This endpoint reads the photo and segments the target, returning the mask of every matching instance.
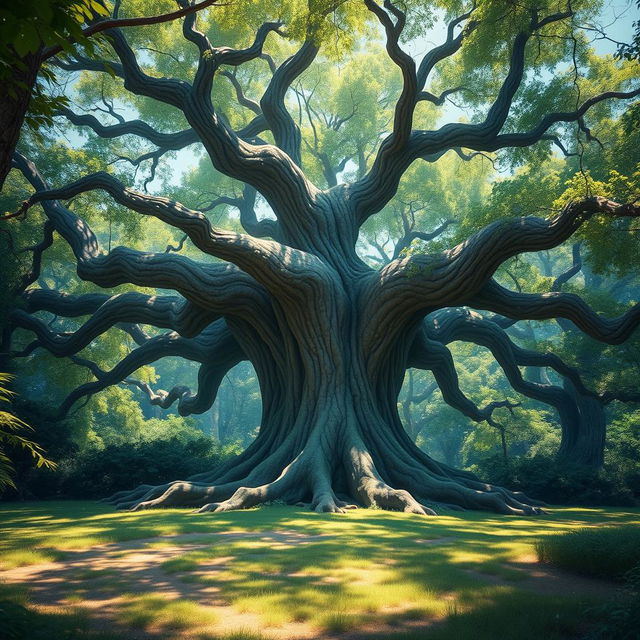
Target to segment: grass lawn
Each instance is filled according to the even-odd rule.
[[[343,514],[319,514],[277,505],[239,512],[196,515],[180,509],[131,513],[88,502],[49,502],[43,503],[0,504],[0,596],[0,628],[15,628],[14,638],[177,638],[255,640],[266,638],[387,638],[452,640],[581,638],[598,619],[597,604],[615,594],[615,587],[552,573],[535,563],[535,543],[542,537],[589,526],[640,524],[640,510],[553,508],[547,516],[525,518],[479,513],[451,513],[432,518],[373,510],[358,510]]]

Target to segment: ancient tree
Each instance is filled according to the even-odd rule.
[[[128,91],[182,111],[190,127],[178,132],[163,132],[138,119],[105,125],[93,116],[66,110],[60,115],[106,139],[130,134],[154,143],[160,153],[200,142],[216,170],[245,184],[243,196],[233,200],[239,211],[243,234],[215,227],[204,213],[172,200],[132,189],[107,172],[92,173],[64,186],[46,179],[29,159],[17,153],[14,164],[35,190],[21,210],[40,203],[47,217],[44,242],[34,247],[34,268],[21,284],[21,306],[12,313],[12,327],[34,332],[36,339],[21,355],[40,347],[89,367],[96,379],[74,390],[61,407],[61,416],[81,399],[119,382],[138,384],[159,407],[176,405],[183,416],[208,410],[225,373],[241,360],[251,360],[259,379],[263,401],[262,429],[253,444],[233,461],[209,473],[159,486],[143,486],[113,498],[122,509],[188,505],[207,512],[239,509],[274,500],[309,503],[317,511],[341,511],[352,503],[430,515],[439,504],[519,515],[537,512],[529,499],[435,461],[413,444],[403,427],[395,404],[407,368],[431,370],[447,402],[475,420],[490,420],[501,402],[478,408],[459,387],[448,343],[458,339],[487,346],[516,390],[557,407],[562,416],[563,446],[576,453],[589,434],[581,433],[576,404],[564,388],[523,379],[520,366],[553,367],[584,396],[596,396],[582,385],[579,374],[554,356],[518,348],[505,329],[517,319],[565,319],[596,340],[616,345],[627,339],[640,322],[640,304],[615,319],[601,316],[575,295],[556,290],[543,294],[509,291],[493,278],[498,267],[514,255],[558,247],[594,215],[612,219],[639,216],[640,208],[594,195],[571,203],[546,217],[527,216],[493,222],[450,250],[429,253],[400,251],[379,269],[372,269],[355,250],[361,226],[392,200],[405,173],[414,161],[435,162],[450,150],[464,156],[553,142],[564,148],[561,137],[574,126],[585,131],[590,110],[606,103],[622,104],[640,93],[632,84],[592,95],[567,110],[544,109],[524,87],[535,73],[536,52],[563,37],[568,57],[579,20],[572,3],[502,3],[481,3],[451,16],[442,42],[414,60],[401,44],[410,6],[365,0],[361,3],[319,2],[290,29],[280,21],[264,22],[244,49],[225,46],[198,29],[196,14],[183,19],[183,35],[197,53],[197,71],[190,82],[147,74],[123,30],[106,30],[114,56],[108,60],[77,56],[59,61],[61,69],[116,74]],[[294,84],[322,55],[323,33],[349,11],[379,28],[389,62],[403,79],[387,131],[369,159],[363,151],[335,162],[317,150],[327,185],[314,185],[303,165],[305,144],[291,101]],[[475,120],[418,129],[415,110],[423,103],[442,104],[447,96],[469,90],[455,85],[440,91],[431,84],[439,68],[461,52],[488,23],[503,43],[504,64],[495,68],[493,90]],[[87,222],[63,203],[83,193],[96,190],[138,215],[152,216],[179,230],[204,256],[199,262],[174,249],[156,253],[118,246],[105,251]],[[127,284],[175,291],[172,296],[135,292],[74,295],[31,286],[55,231],[73,249],[79,277],[105,289]],[[131,377],[139,367],[169,355],[200,363],[198,389],[155,390]],[[114,326],[131,334],[139,345],[109,371],[76,355],[92,341]],[[251,121],[239,130],[217,106],[213,82],[220,75],[232,82],[240,108],[253,112]],[[270,69],[270,78],[259,100],[247,96],[235,70],[257,60]],[[263,50],[269,38],[299,37],[298,49],[279,65]],[[87,320],[70,334],[53,331],[36,313],[40,311]],[[516,129],[513,113],[525,111],[536,121],[527,129]],[[275,216],[270,219],[255,212],[256,192],[264,198]],[[356,178],[344,182],[340,174],[349,163],[357,165]],[[301,111],[309,94],[297,88]],[[414,230],[404,246],[427,230]],[[323,124],[336,128],[342,124],[334,119]]]

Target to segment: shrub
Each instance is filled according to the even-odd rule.
[[[122,490],[135,487],[140,484],[160,484],[178,479],[185,479],[189,476],[209,470],[228,457],[232,452],[232,448],[224,448],[204,435],[196,439],[184,441],[178,438],[108,446],[103,449],[88,450],[81,455],[65,462],[59,487],[59,492],[63,497],[78,498],[101,498]]]
[[[586,613],[593,613],[600,622],[585,640],[637,640],[640,628],[640,564],[625,575],[625,585],[618,598],[601,605],[594,610]]]
[[[117,443],[103,447],[87,447],[61,459],[56,472],[44,472],[39,469],[31,469],[20,479],[21,497],[41,499],[56,498],[92,499],[105,497],[121,490],[133,488],[140,484],[159,484],[178,479],[185,479],[189,476],[209,470],[238,452],[236,445],[223,446],[201,433],[196,436]],[[13,497],[7,493],[8,500]]]
[[[630,571],[638,571],[640,566],[640,528],[633,526],[585,528],[541,539],[536,545],[539,560],[564,569],[600,578],[621,579]]]
[[[558,462],[551,457],[538,455],[531,457],[514,457],[506,460],[501,456],[493,456],[474,465],[473,469],[483,480],[523,492],[531,497],[555,504],[629,506],[637,505],[638,495],[634,493],[632,479],[614,468],[595,469],[588,467]]]

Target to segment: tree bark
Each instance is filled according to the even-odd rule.
[[[2,190],[7,174],[11,168],[14,152],[19,139],[20,133],[35,85],[41,62],[41,51],[34,54],[29,54],[19,60],[20,64],[11,67],[11,78],[3,90],[3,96],[0,100],[0,190]],[[15,95],[10,95],[9,88],[13,91]]]

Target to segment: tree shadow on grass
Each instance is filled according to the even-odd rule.
[[[25,606],[26,593],[21,590],[0,585],[0,636],[4,640],[117,640],[123,636],[118,633],[108,633],[90,628],[87,613],[70,609],[44,613]]]
[[[69,604],[68,595],[79,599],[100,596],[104,605],[91,610],[92,619],[102,614],[143,632],[159,630],[160,637],[180,638],[180,618],[187,625],[198,614],[179,601],[237,612],[253,621],[251,628],[272,631],[305,627],[306,638],[384,638],[391,637],[406,638],[473,638],[578,638],[583,626],[584,596],[597,597],[598,589],[565,597],[556,576],[544,575],[545,596],[534,591],[527,567],[512,562],[523,553],[532,553],[531,542],[542,534],[613,520],[638,521],[638,514],[631,510],[624,515],[596,509],[568,510],[537,518],[500,517],[480,513],[446,514],[434,519],[365,509],[345,515],[312,513],[280,506],[208,516],[188,514],[183,509],[121,514],[89,503],[53,503],[28,509],[2,509],[12,527],[9,546],[21,536],[24,542],[67,548],[66,571],[51,583],[31,581],[35,603],[48,589],[53,605]],[[214,628],[199,631],[202,640],[233,637]],[[72,551],[68,541],[87,549],[101,541],[122,541],[84,551]],[[237,638],[259,639],[259,631],[235,634]],[[121,598],[109,614],[109,598]],[[120,557],[131,562],[109,565]],[[167,625],[156,624],[164,615]]]

